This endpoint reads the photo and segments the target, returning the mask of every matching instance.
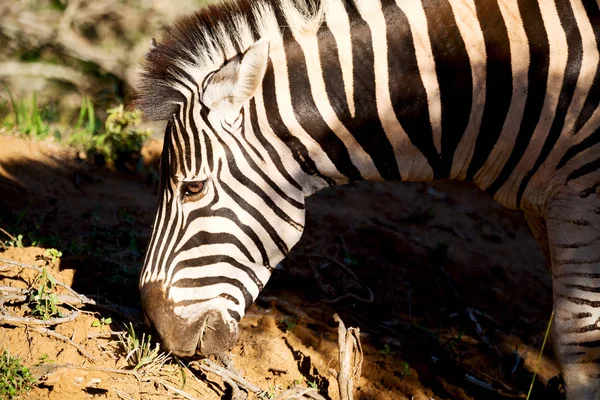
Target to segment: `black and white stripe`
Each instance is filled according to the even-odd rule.
[[[323,0],[307,3],[285,0],[234,0],[205,8],[178,22],[148,54],[137,103],[150,119],[168,119],[162,163],[160,200],[140,285],[146,313],[171,348],[183,354],[196,349],[177,333],[195,325],[195,340],[205,341],[206,327],[221,317],[234,336],[238,321],[266,283],[273,268],[300,238],[304,223],[304,198],[326,186],[368,179],[418,181],[446,178],[472,180],[506,207],[523,210],[552,265],[556,309],[555,339],[570,398],[596,398],[600,393],[600,243],[600,201],[595,191],[600,185],[600,14],[596,0]],[[203,185],[201,194],[185,192],[189,182]],[[201,351],[224,349],[218,340],[212,347],[198,345]]]

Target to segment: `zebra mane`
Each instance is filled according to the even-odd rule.
[[[227,60],[244,51],[257,40],[264,37],[268,38],[271,50],[283,44],[283,32],[288,29],[294,34],[305,34],[316,33],[325,19],[329,2],[336,1],[362,9],[371,0],[224,0],[204,7],[189,16],[181,18],[169,29],[165,32],[160,43],[153,43],[153,47],[147,55],[138,83],[138,93],[133,105],[142,110],[146,119],[157,120],[168,120],[182,101],[183,93],[189,93],[189,86],[192,81],[199,86],[208,72],[216,70]]]

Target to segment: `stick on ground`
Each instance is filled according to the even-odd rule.
[[[341,400],[353,400],[353,388],[354,382],[359,380],[361,374],[361,370],[363,359],[363,352],[360,342],[359,329],[351,327],[347,329],[339,316],[334,313],[334,319],[338,324],[339,363],[339,371],[337,377]]]

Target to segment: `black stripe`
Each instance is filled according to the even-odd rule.
[[[349,150],[338,136],[332,131],[324,120],[315,103],[310,85],[305,57],[300,45],[294,38],[289,29],[284,35],[288,71],[289,87],[291,102],[296,119],[302,127],[319,145],[322,151],[327,154],[339,172],[346,176],[350,182],[359,181],[363,179],[359,171],[350,158]]]
[[[232,257],[225,255],[211,255],[209,256],[203,256],[184,260],[177,263],[172,272],[174,277],[178,272],[187,268],[201,268],[205,267],[209,268],[219,263],[222,263],[230,265],[239,270],[244,272],[257,287],[260,292],[265,287],[259,279],[253,269],[241,263]],[[181,287],[178,280],[173,282],[173,286]],[[189,280],[188,278],[184,278],[180,281],[185,281]],[[197,278],[196,280],[202,280],[205,278]]]
[[[255,147],[248,139],[246,132],[246,121],[245,108],[240,109],[240,113],[242,120],[240,130],[241,128],[241,135],[245,142],[259,159],[263,162],[265,161],[261,154],[260,153]],[[232,127],[231,126],[226,130],[229,132],[233,131]]]
[[[510,44],[506,26],[497,1],[475,0],[476,9],[483,35],[486,52],[486,85],[485,102],[480,129],[480,133],[477,138],[472,158],[467,173],[467,179],[472,180],[477,172],[479,171],[486,161],[498,140],[502,131],[511,102],[513,85],[511,63]]]
[[[554,265],[552,266],[567,265],[587,265],[600,263],[600,259],[586,260],[585,260],[563,259],[561,260],[554,260],[552,264]]]
[[[600,167],[600,158],[595,160],[588,163],[573,171],[568,175],[567,182],[573,179],[576,179],[597,171]]]
[[[594,301],[586,299],[567,296],[559,294],[559,297],[564,299],[575,304],[581,305],[585,305],[594,308],[600,308],[600,301]],[[576,331],[576,332],[580,333],[590,331],[588,330],[581,330],[585,328],[580,328],[580,329]],[[599,327],[594,324],[592,327],[594,328],[589,330],[600,330],[600,327]]]
[[[240,314],[237,312],[233,310],[229,310],[228,308],[228,312],[232,318],[238,322],[240,322],[241,318]],[[248,305],[246,309],[249,307]]]
[[[269,223],[260,211],[247,202],[222,180],[219,173],[218,178],[221,186],[226,194],[242,209],[252,216],[265,230],[270,236],[274,243],[285,257],[289,252],[289,249],[284,241],[278,234],[274,228]]]
[[[600,142],[600,128],[599,128],[587,137],[580,142],[574,145],[567,150],[557,165],[556,170],[560,169],[564,167],[567,163],[569,161],[581,153],[589,149]]]
[[[413,145],[423,153],[433,171],[434,179],[440,179],[449,177],[450,170],[443,167],[441,158],[435,147],[432,132],[427,95],[418,66],[413,38],[411,34],[409,22],[404,13],[396,6],[395,2],[390,1],[391,5],[384,9],[387,29],[389,90],[395,114]],[[420,40],[428,40],[426,37]]]
[[[253,131],[260,143],[269,155],[270,159],[280,173],[286,180],[289,183],[297,189],[302,191],[302,186],[293,178],[285,168],[281,160],[281,156],[277,151],[265,137],[260,129],[258,122],[258,118],[255,99],[253,97],[250,101],[249,108],[250,119]]]
[[[231,295],[226,293],[222,293],[212,298],[207,299],[187,300],[181,300],[176,303],[178,307],[183,306],[188,306],[192,305],[199,304],[212,300],[216,298],[224,298],[228,300],[233,302],[234,304],[239,305],[240,301]]]
[[[189,148],[190,158],[192,161],[195,157],[196,162],[197,170],[192,172],[197,174],[200,172],[200,168],[202,164],[202,154],[200,140],[200,136],[196,122],[194,118],[194,107],[201,106],[199,102],[195,101],[196,94],[192,92],[188,117],[190,121],[191,126],[190,126],[192,138],[194,144],[195,154],[191,154],[191,148]]]
[[[181,231],[176,231],[177,224],[180,217],[175,213],[175,219],[172,221],[165,220],[170,216],[173,203],[177,201],[174,196],[170,202],[165,201],[164,210],[165,222],[163,226],[163,230],[160,234],[158,241],[160,244],[164,244],[164,247],[161,253],[160,252],[157,265],[165,264],[165,274],[171,269],[169,267],[174,255],[166,253],[168,250],[170,244],[175,242],[176,244],[182,233]],[[169,222],[172,222],[171,226],[169,230],[166,229]],[[164,262],[166,258],[167,262]]]
[[[192,236],[180,249],[179,252],[181,252],[199,247],[203,245],[218,244],[231,244],[238,248],[242,252],[249,262],[255,263],[255,261],[247,247],[235,236],[229,233],[223,232],[217,233],[204,231],[200,231]],[[186,232],[189,228],[189,222],[183,229]]]
[[[593,348],[600,347],[600,340],[593,340],[595,341],[577,342],[572,342],[564,343],[561,345],[570,346],[585,347],[589,348]],[[590,313],[585,313],[588,314]]]
[[[581,285],[569,284],[565,284],[565,288],[580,290],[580,291],[592,293],[600,293],[600,287],[593,287]]]
[[[211,210],[208,212],[202,212],[202,214],[217,217],[225,218],[231,221],[233,221],[243,233],[250,238],[260,253],[262,260],[262,264],[266,267],[270,267],[268,254],[263,242],[253,229],[247,225],[242,223],[238,217],[233,211],[228,208],[220,208],[216,210]],[[190,218],[196,218],[198,215],[193,211],[191,215],[190,213]]]
[[[295,160],[306,174],[319,177],[332,186],[336,184],[335,180],[322,174],[317,167],[314,161],[310,157],[307,149],[301,141],[290,133],[286,125],[284,124],[279,111],[276,99],[275,82],[273,66],[271,60],[269,61],[263,82],[263,96],[268,122],[274,132],[285,145],[289,147]]]
[[[571,249],[585,247],[596,244],[600,240],[600,236],[584,242],[568,243],[558,243],[554,245],[558,248],[565,249]]]
[[[517,195],[517,205],[521,204],[522,198],[529,182],[547,158],[558,140],[563,129],[568,109],[572,101],[581,69],[583,54],[583,47],[582,40],[572,8],[569,0],[556,0],[557,9],[562,28],[566,33],[568,57],[566,67],[564,72],[563,81],[556,111],[552,125],[538,157],[533,167],[525,176],[519,187]]]
[[[355,117],[351,116],[347,101],[346,90],[344,84],[341,65],[338,57],[339,51],[334,37],[330,30],[324,28],[319,31],[318,40],[319,54],[323,55],[320,59],[328,100],[340,121],[353,136],[363,149],[369,155],[382,178],[386,180],[400,180],[400,175],[393,149],[380,122],[377,112],[375,92],[374,63],[369,26],[354,13],[351,40],[353,59],[353,94],[355,105]]]
[[[565,273],[554,275],[553,276],[554,279],[571,278],[579,278],[596,279],[600,279],[600,273],[595,273],[575,272],[568,272],[570,273]]]
[[[447,0],[424,0],[424,7],[432,50],[440,90],[442,118],[442,132],[441,145],[442,169],[450,171],[456,149],[464,133],[469,122],[471,112],[473,87],[471,66],[464,42],[457,26],[451,6]]]
[[[600,63],[598,63],[594,79],[590,91],[587,96],[581,112],[575,124],[573,133],[577,134],[579,131],[594,113],[600,103],[600,76]],[[600,14],[597,1],[595,0],[582,0],[583,5],[589,18],[594,35],[598,51],[600,51]]]
[[[527,98],[522,119],[517,137],[511,153],[506,163],[493,183],[488,187],[487,192],[493,197],[496,193],[507,181],[524,154],[533,134],[540,117],[546,93],[549,64],[549,44],[538,2],[527,0],[518,0],[519,9],[523,22],[523,26],[528,40],[530,56],[530,63],[528,71],[528,79]]]
[[[373,161],[379,173],[384,180],[401,180],[402,171],[399,171],[398,164],[392,146],[387,137],[378,115],[376,98],[376,88],[374,64],[374,52],[371,32],[367,23],[357,14],[352,9],[351,20],[351,42],[353,66],[353,94],[355,106],[355,119],[342,120],[350,130],[367,153],[372,155]]]
[[[240,183],[256,194],[264,203],[268,207],[281,219],[299,231],[302,229],[302,225],[295,221],[278,206],[259,186],[246,176],[246,174],[238,168],[237,164],[234,160],[234,154],[223,140],[218,135],[217,138],[225,151],[227,159],[232,161],[228,163],[229,171],[233,177]],[[225,184],[222,181],[221,184]]]
[[[179,116],[174,116],[173,142],[175,145],[173,148],[173,156],[170,161],[171,161],[171,168],[172,176],[174,176],[178,166],[183,166],[182,170],[186,168],[186,164],[184,156],[185,152],[185,147],[182,145],[180,137],[185,137],[186,135],[182,134],[183,126],[182,122],[179,118]]]
[[[240,140],[236,136],[234,132],[226,131],[237,144],[250,168],[256,172],[273,190],[275,192],[283,199],[295,208],[302,210],[304,209],[304,204],[290,197],[255,163],[243,146]],[[257,193],[261,190],[250,180],[246,178],[239,178],[248,182],[258,189],[256,190],[252,189]],[[225,144],[219,139],[228,153],[228,158],[230,155],[233,159],[233,154]],[[245,175],[241,170],[239,174]]]
[[[220,283],[224,283],[229,284],[238,288],[242,293],[244,297],[245,305],[245,309],[248,309],[253,302],[253,299],[249,291],[237,280],[222,276],[215,277],[206,277],[199,279],[182,279],[178,281],[173,284],[171,290],[173,290],[176,288],[201,288],[207,286],[215,285]]]

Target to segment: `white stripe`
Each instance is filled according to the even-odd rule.
[[[292,106],[288,75],[287,62],[283,47],[271,51],[270,55],[272,62],[275,78],[275,84],[277,105],[283,122],[294,137],[295,136],[307,149],[310,157],[315,163],[323,174],[334,179],[340,183],[347,182],[347,178],[339,172],[326,153],[323,152],[320,146],[302,127],[296,119]],[[325,182],[321,182],[325,186]]]
[[[217,277],[226,277],[238,281],[251,295],[253,299],[257,298],[259,292],[258,288],[252,279],[243,271],[225,262],[220,262],[211,265],[198,267],[188,267],[182,268],[172,277],[172,285],[177,285],[177,282],[185,279],[196,280],[201,280],[202,278]],[[201,295],[204,299],[212,297],[207,288],[211,288],[215,285],[211,285],[206,287],[202,286],[196,289],[197,295]],[[170,297],[175,301],[179,300],[174,292]],[[180,259],[183,260],[183,255],[191,251],[182,252]],[[188,298],[184,300],[192,300],[195,298]],[[268,270],[261,266],[261,270]],[[231,291],[226,292],[235,295]],[[179,290],[176,291],[178,295]]]
[[[468,168],[474,152],[476,140],[480,132],[481,123],[485,101],[486,91],[486,51],[484,39],[479,20],[477,16],[474,0],[448,0],[455,16],[458,29],[464,41],[470,64],[473,83],[472,90],[472,104],[469,122],[455,151],[450,174],[450,179],[465,179]]]
[[[516,202],[517,193],[524,176],[530,171],[537,159],[545,142],[554,118],[563,81],[568,54],[566,36],[559,19],[555,3],[550,1],[542,1],[540,5],[541,14],[548,38],[550,48],[548,77],[546,93],[540,118],[527,148],[520,161],[506,182],[494,197],[499,203],[514,209],[520,206]],[[548,195],[549,186],[539,187],[534,191],[529,191],[529,196],[524,196],[522,209],[538,212],[538,207],[542,206]],[[533,180],[529,182],[529,186],[536,186]]]
[[[227,218],[216,216],[211,216],[207,217],[200,217],[193,220],[189,225],[187,230],[181,238],[174,251],[177,252],[194,236],[202,232],[205,232],[209,234],[226,233],[233,235],[245,246],[253,257],[258,262],[262,261],[262,257],[260,251],[252,239],[234,222]]]
[[[374,61],[376,92],[376,98],[378,114],[387,138],[394,150],[394,154],[403,180],[420,181],[433,180],[433,172],[428,162],[424,156],[411,142],[395,115],[389,89],[388,60],[386,29],[386,23],[381,4],[378,0],[373,0],[370,4],[358,3],[363,18],[369,26],[371,32],[374,56]]]
[[[433,142],[438,153],[441,154],[441,139],[442,135],[441,118],[441,101],[439,84],[437,78],[436,68],[431,45],[428,29],[428,24],[422,2],[416,1],[396,0],[396,4],[404,13],[408,19],[412,37],[414,42],[416,59],[421,77],[427,96],[428,107],[433,138]]]
[[[512,97],[511,102],[501,134],[481,169],[475,176],[475,181],[481,189],[486,190],[494,181],[508,160],[514,149],[514,145],[518,135],[523,116],[528,93],[527,89],[528,83],[527,75],[530,62],[530,50],[526,34],[521,17],[517,0],[505,0],[498,3],[506,25],[509,39],[513,85]]]
[[[371,157],[361,146],[338,118],[336,113],[329,102],[322,69],[320,62],[320,57],[318,44],[316,35],[310,35],[296,35],[295,38],[300,45],[304,53],[310,86],[306,86],[305,90],[310,90],[318,111],[327,125],[332,131],[343,143],[347,150],[352,163],[359,171],[364,179],[378,180],[382,179]],[[325,54],[324,57],[330,57],[330,54]]]
[[[326,12],[326,22],[335,39],[338,51],[338,57],[340,63],[346,98],[351,118],[355,117],[354,87],[353,64],[350,24],[348,15],[344,6],[341,0],[331,0],[325,2]]]

